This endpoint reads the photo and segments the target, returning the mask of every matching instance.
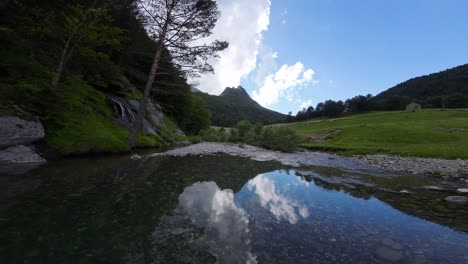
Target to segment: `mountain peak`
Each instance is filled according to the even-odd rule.
[[[246,91],[243,87],[239,85],[237,88],[233,87],[226,87],[224,91],[219,95],[221,96],[241,96],[250,98],[250,97]]]

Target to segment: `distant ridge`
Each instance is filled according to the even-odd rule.
[[[252,123],[256,123],[259,122],[265,124],[284,122],[287,116],[285,115],[263,107],[250,97],[247,92],[241,85],[237,87],[226,87],[224,91],[219,96],[211,95],[204,93],[197,89],[191,91],[202,98],[206,103],[212,115],[212,124],[216,126],[233,126],[238,122],[242,120],[248,120]]]
[[[449,103],[448,107],[452,106],[457,107],[466,107],[468,104],[468,64],[464,64],[453,68],[430,74],[410,79],[395,86],[377,95],[373,99],[376,103],[384,105],[391,100],[398,100],[406,102],[415,101],[420,103],[427,107],[440,107],[441,97],[448,98]]]

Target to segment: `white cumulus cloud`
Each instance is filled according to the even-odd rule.
[[[269,74],[277,69],[277,65],[276,60],[278,58],[278,54],[271,48],[267,46],[261,47],[258,56],[258,61],[259,59],[258,65],[256,69],[256,73],[254,79],[255,83],[259,86],[261,86],[264,82],[266,78]]]
[[[276,103],[281,96],[285,95],[287,96],[292,94],[295,89],[300,87],[305,84],[310,83],[315,83],[313,77],[315,73],[312,69],[305,69],[302,62],[297,62],[293,65],[282,65],[280,69],[273,74],[268,75],[265,80],[262,86],[257,90],[253,91],[252,95],[253,99],[263,106],[268,106]]]
[[[270,13],[270,0],[238,0],[234,1],[230,0],[219,0],[217,2],[221,15],[208,41],[216,39],[229,42],[229,47],[220,53],[220,58],[216,60],[212,64],[216,73],[212,74],[205,74],[197,79],[190,79],[190,82],[200,83],[197,88],[205,92],[213,94],[220,94],[226,87],[239,86],[241,78],[246,76],[256,67],[256,59],[262,39],[262,33],[268,29]]]

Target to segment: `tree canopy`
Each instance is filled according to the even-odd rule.
[[[227,48],[227,42],[219,41],[214,41],[208,44],[203,41],[211,34],[220,13],[219,13],[216,2],[211,0],[148,0],[138,2],[139,17],[145,24],[145,29],[149,32],[149,36],[158,43],[149,75],[143,92],[143,96],[140,101],[138,112],[131,131],[128,138],[128,144],[133,146],[137,135],[142,129],[144,114],[147,102],[151,94],[152,89],[161,60],[164,57],[173,64],[178,70],[186,75],[196,75],[201,72],[213,72],[212,66],[208,63],[208,59],[215,57],[217,52]]]

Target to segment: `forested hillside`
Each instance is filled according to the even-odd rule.
[[[212,115],[211,120],[213,125],[226,127],[233,126],[242,120],[247,120],[253,123],[258,123],[256,122],[267,124],[282,122],[286,121],[286,115],[265,108],[260,105],[250,97],[243,87],[240,86],[236,88],[227,87],[219,96],[210,95],[205,93],[195,91],[196,95],[201,97],[205,102]]]
[[[318,103],[315,108],[311,106],[303,109],[296,114],[294,121],[300,121],[320,117],[335,117],[345,113],[358,113],[372,111],[404,110],[409,103],[414,102],[421,104],[422,108],[468,108],[468,63],[451,69],[411,79],[397,85],[375,96],[370,95],[359,95],[344,101],[337,101],[329,100]]]
[[[150,37],[144,27],[144,22],[138,12],[136,0],[103,1],[79,0],[52,0],[48,1],[17,0],[3,1],[0,7],[0,116],[17,116],[31,120],[39,119],[45,127],[46,136],[42,145],[45,150],[67,154],[91,152],[124,151],[129,149],[127,142],[128,128],[113,121],[119,118],[130,118],[123,113],[128,109],[119,108],[132,103],[137,105],[142,96],[142,89],[148,78],[157,43]],[[139,135],[137,142],[139,146],[152,146],[175,140],[176,124],[187,133],[196,134],[201,129],[210,126],[209,114],[201,99],[192,95],[190,88],[180,68],[173,64],[169,52],[163,51],[151,97],[158,109],[163,109],[165,124],[154,133]]]
[[[414,78],[399,84],[379,94],[372,99],[377,109],[391,110],[395,110],[403,105],[405,105],[411,101],[415,101],[422,104],[423,108],[442,108],[443,104],[447,108],[464,108],[468,107],[468,63],[454,68],[431,74]]]

